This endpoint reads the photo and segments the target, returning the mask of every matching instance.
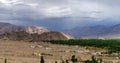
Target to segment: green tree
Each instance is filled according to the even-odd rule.
[[[41,59],[40,63],[44,63],[44,59],[42,55],[41,57]]]
[[[57,63],[57,61],[54,62]]]
[[[92,62],[94,63],[98,63],[95,57],[93,55],[92,57]]]
[[[7,59],[5,57],[5,63],[7,63]]]
[[[96,61],[95,57],[93,55],[92,57],[92,61]]]
[[[74,62],[72,63],[77,62],[77,57],[76,59],[75,55],[73,55],[71,61]]]

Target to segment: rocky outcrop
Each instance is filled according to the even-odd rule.
[[[38,33],[36,34],[41,34],[45,32],[49,32],[48,31],[46,28],[35,26],[25,26],[23,27],[23,31],[24,31],[31,34]]]

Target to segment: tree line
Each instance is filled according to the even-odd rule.
[[[53,44],[57,44],[68,45],[73,45],[86,46],[94,47],[107,49],[108,51],[112,53],[112,52],[116,52],[119,53],[120,51],[120,40],[115,39],[105,40],[93,39],[89,39],[85,40],[81,39],[77,40],[79,39],[72,39],[70,40],[56,40],[46,41],[44,42],[49,42]]]

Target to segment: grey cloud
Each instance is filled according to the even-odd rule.
[[[69,26],[72,27],[76,26],[80,24],[82,25],[81,22],[94,21],[102,21],[108,19],[112,19],[118,21],[119,21],[120,13],[119,14],[120,8],[120,0],[10,0],[13,2],[11,2],[7,0],[0,0],[0,21],[4,22],[8,22],[7,21],[11,23],[13,20],[16,23],[26,23],[30,24],[35,23],[33,24],[41,23],[41,25],[43,24],[45,26],[50,27],[50,26],[51,25],[55,24],[56,25],[58,24],[58,28],[63,27],[62,24],[64,24],[64,26],[69,27]],[[60,22],[61,20],[63,22]],[[55,26],[51,26],[52,27],[54,27]],[[59,22],[57,23],[55,22]]]
[[[108,16],[107,15],[105,16],[104,14],[113,14],[115,15],[114,11],[115,12],[116,10],[120,10],[120,9],[115,8],[115,10],[112,10],[111,6],[110,6],[106,4],[113,3],[110,5],[114,4],[112,5],[116,4],[112,1],[114,0],[108,0],[110,1],[106,0],[105,1],[103,0],[73,0],[75,1],[71,0],[64,0],[66,1],[62,0],[58,1],[59,0],[38,0],[40,1],[36,0],[21,0],[17,1],[14,3],[19,2],[20,2],[22,3],[14,4],[13,6],[13,3],[11,4],[12,6],[10,11],[13,11],[14,15],[18,17],[19,17],[23,18],[21,17],[31,18],[35,19],[44,17],[48,18],[46,17],[56,17],[57,19],[58,15],[60,17],[71,16],[71,18],[77,17],[81,16],[82,17],[86,16],[84,17],[91,17],[92,19],[91,15],[88,14],[92,13],[90,14],[94,14],[94,15],[93,18],[95,15],[99,17],[98,15],[101,14],[100,15],[102,14],[102,16],[107,17],[105,18],[110,17],[110,15]],[[101,11],[99,12],[104,12],[100,14],[100,13],[95,13],[98,12]],[[114,1],[116,2],[116,1],[118,2],[119,0]],[[93,11],[97,11],[94,13],[93,12]],[[109,11],[109,13],[106,12]]]

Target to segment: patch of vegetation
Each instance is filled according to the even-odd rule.
[[[46,41],[52,43],[52,44],[56,44],[69,45],[73,45],[86,46],[94,47],[107,49],[109,53],[113,53],[114,52],[119,53],[120,51],[120,40],[118,39],[104,40],[93,39],[83,40],[79,39],[81,40],[76,40],[78,39],[74,40],[73,39],[71,40],[56,40]]]

